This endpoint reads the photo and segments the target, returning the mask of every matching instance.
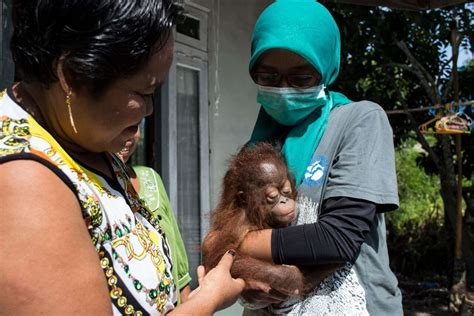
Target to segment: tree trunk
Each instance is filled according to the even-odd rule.
[[[463,224],[463,253],[465,262],[466,270],[466,283],[468,291],[474,292],[474,228],[474,173],[472,176],[472,185],[469,191],[465,191],[463,194],[466,205],[466,209]]]
[[[457,181],[456,172],[454,166],[453,152],[449,136],[443,135],[438,137],[441,145],[442,154],[439,156],[441,159],[439,173],[440,177],[441,189],[441,193],[444,205],[446,218],[449,222],[453,229],[453,233],[456,223],[456,199]]]
[[[445,224],[449,235],[444,237],[448,240],[449,249],[447,249],[449,261],[454,264],[455,253],[454,255],[455,238],[456,216],[457,209],[456,204],[457,180],[454,163],[452,148],[450,140],[450,136],[441,135],[437,138],[440,142],[442,153],[439,155],[441,168],[439,170],[441,189],[441,194],[444,206]],[[453,275],[454,269],[450,269],[447,273],[448,278],[451,284],[455,283],[454,279],[457,279],[458,276]]]

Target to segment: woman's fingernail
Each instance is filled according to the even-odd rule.
[[[228,251],[227,253],[232,256],[235,256],[236,254],[235,250],[231,250],[233,249],[229,250]]]

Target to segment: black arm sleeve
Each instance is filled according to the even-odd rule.
[[[333,263],[355,262],[362,244],[376,213],[376,204],[368,201],[345,197],[327,198],[323,203],[319,220],[315,223],[293,226],[273,230],[271,239],[272,259],[276,264],[309,265],[317,265]]]

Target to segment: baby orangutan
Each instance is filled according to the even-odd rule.
[[[272,228],[285,227],[296,218],[296,188],[285,162],[280,153],[267,143],[260,143],[253,146],[247,146],[231,159],[223,181],[223,188],[218,205],[211,215],[211,228],[203,243],[202,250],[204,268],[208,271],[216,266],[223,253],[229,249],[236,249],[236,256],[231,271],[233,278],[242,278],[248,282],[253,281],[267,283],[271,288],[287,295],[304,294],[316,287],[330,272],[335,271],[334,267],[315,273],[305,273],[307,279],[297,266],[278,265],[263,261],[243,255],[237,249],[248,231]]]

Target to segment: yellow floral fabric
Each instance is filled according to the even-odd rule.
[[[82,166],[71,158],[47,131],[40,126],[35,120],[8,96],[5,91],[0,93],[0,163],[15,159],[35,159],[54,166],[56,172],[74,190],[80,202],[83,217],[91,237],[91,241],[97,251],[109,288],[114,315],[161,315],[173,309],[177,301],[177,289],[171,272],[172,262],[172,254],[167,240],[161,228],[160,222],[137,196],[121,162],[113,155],[106,155],[110,161],[116,178],[112,180],[106,176]]]

